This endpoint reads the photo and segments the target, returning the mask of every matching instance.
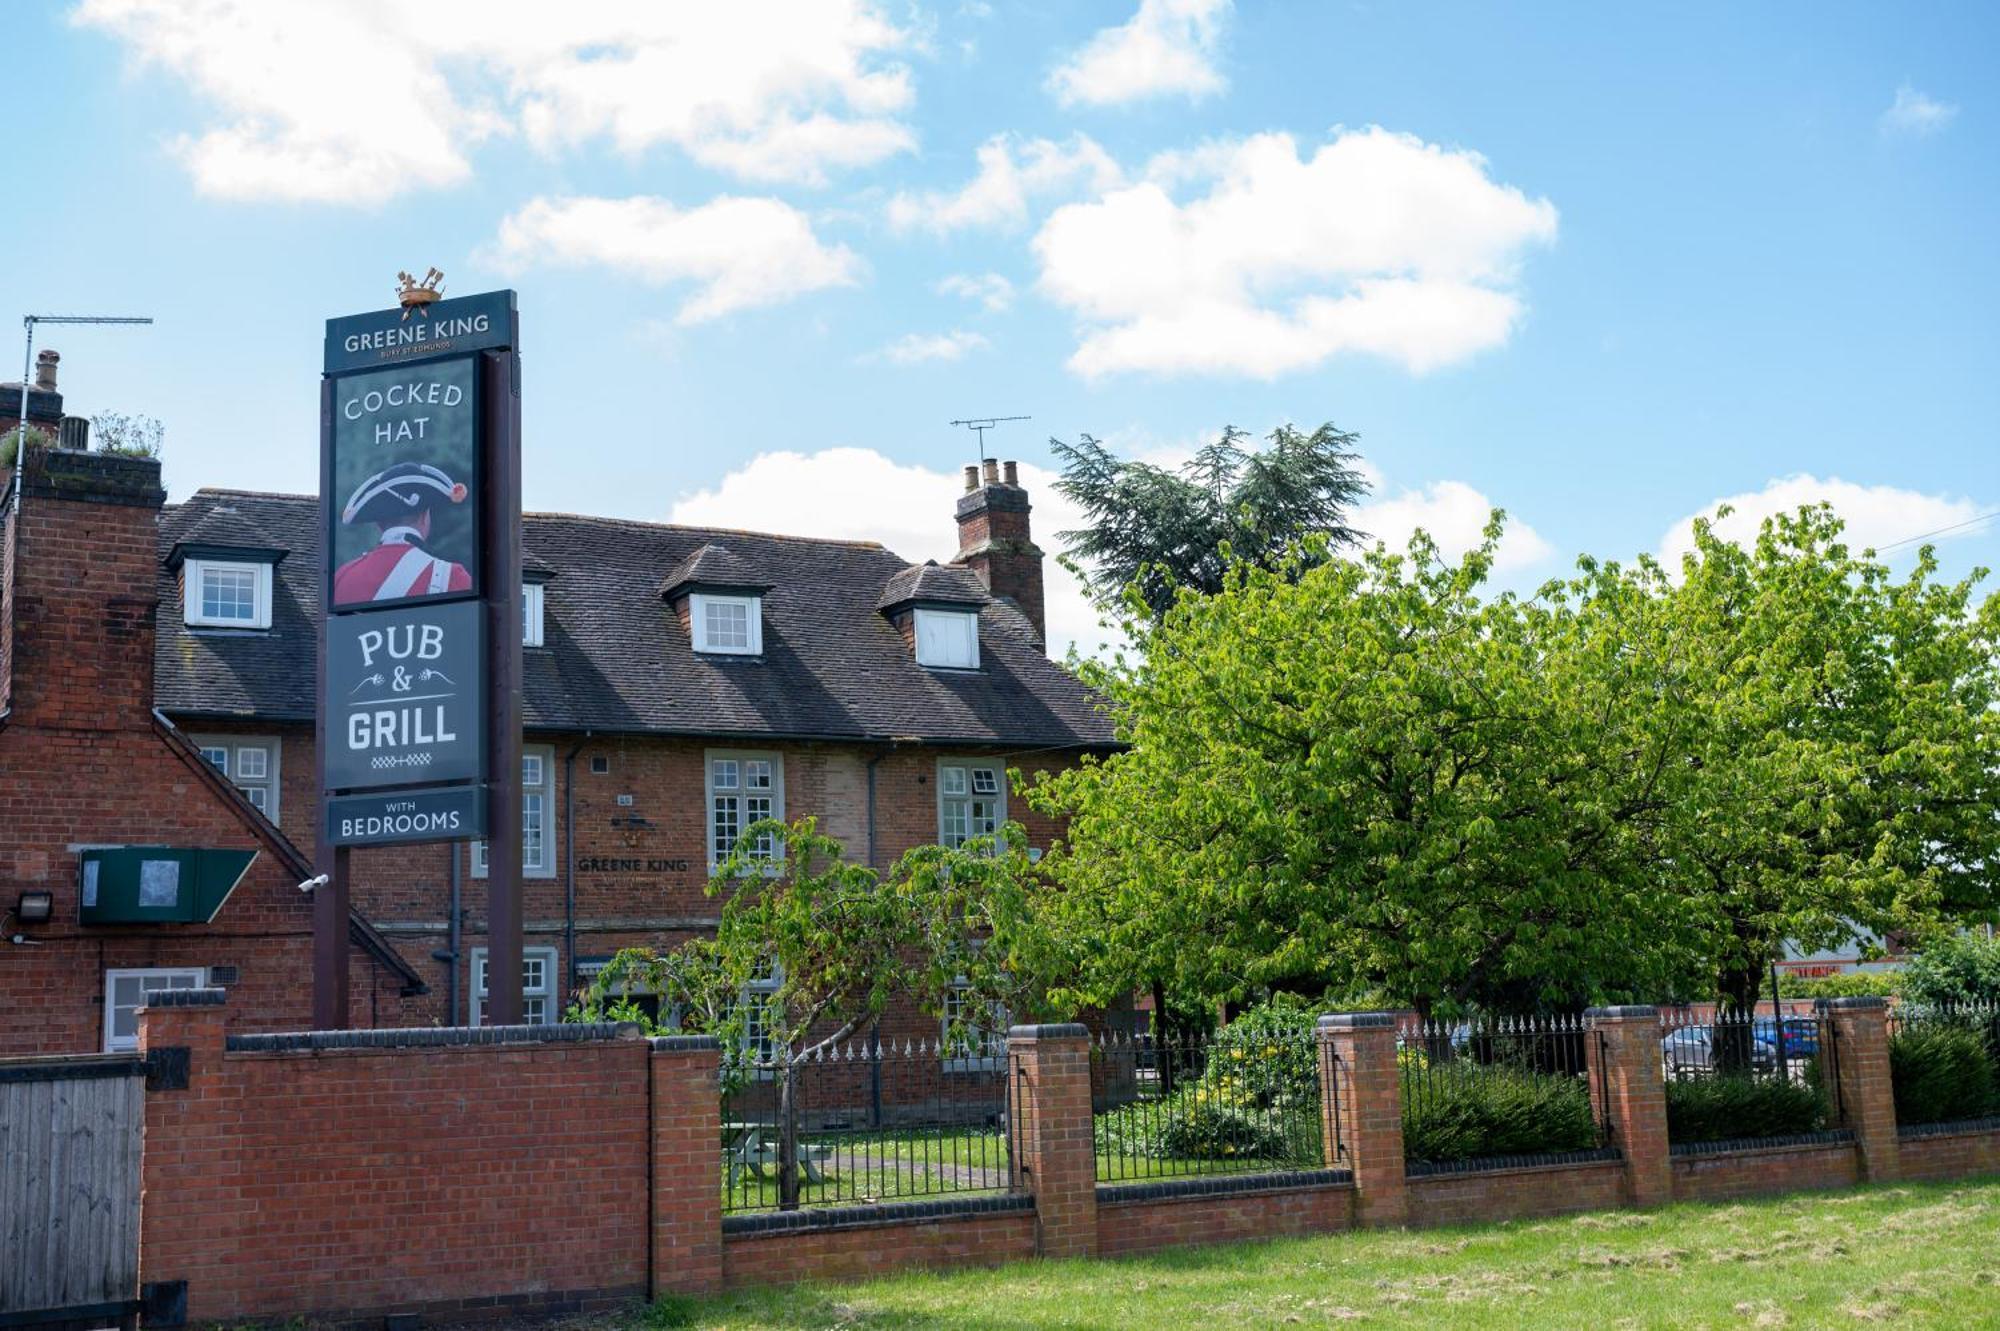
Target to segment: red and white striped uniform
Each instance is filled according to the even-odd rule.
[[[333,599],[336,606],[471,590],[471,580],[464,566],[434,557],[419,546],[398,541],[387,541],[339,568],[334,577]]]

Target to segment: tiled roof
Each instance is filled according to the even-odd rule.
[[[889,580],[878,603],[878,609],[886,610],[915,602],[983,606],[991,600],[978,576],[969,569],[961,566],[941,566],[931,561],[922,565],[905,568]]]
[[[724,545],[709,541],[682,561],[662,580],[660,594],[671,601],[682,589],[711,588],[756,591],[766,591],[773,585],[745,560],[735,555]]]
[[[917,665],[902,635],[877,608],[897,575],[977,580],[966,570],[915,568],[882,546],[557,514],[524,516],[523,545],[552,577],[545,591],[544,647],[524,651],[524,722],[530,729],[741,737],[856,739],[912,738],[935,743],[991,743],[1022,747],[1100,747],[1113,743],[1112,728],[1093,694],[1038,649],[1031,625],[1011,602],[989,599],[980,610],[981,669],[936,672]],[[276,567],[270,632],[186,629],[174,576],[162,565],[155,687],[158,705],[169,714],[310,722],[314,714],[314,628],[322,588],[316,498],[204,489],[166,511],[161,530],[161,557],[217,513],[269,536],[268,545],[290,552]],[[722,548],[765,585],[762,657],[696,655],[662,591],[665,579],[707,546]]]

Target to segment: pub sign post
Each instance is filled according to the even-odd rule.
[[[488,838],[488,960],[486,1021],[500,1026],[521,1021],[520,782],[520,422],[518,316],[512,290],[444,300],[433,269],[421,284],[404,273],[398,308],[328,320],[321,396],[321,589],[316,738],[320,761],[319,880],[314,899],[314,1027],[333,1030],[347,1025],[351,847]]]

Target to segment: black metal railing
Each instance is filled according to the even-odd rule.
[[[1311,1031],[1285,1032],[1226,1028],[1213,1036],[1159,1040],[1151,1036],[1103,1035],[1093,1041],[1091,1065],[1096,1177],[1101,1182],[1143,1181],[1196,1175],[1318,1168],[1325,1164],[1318,1045]]]
[[[1824,1015],[1790,1013],[1774,1015],[1719,1009],[1706,1016],[1689,1011],[1670,1011],[1662,1020],[1661,1052],[1666,1088],[1670,1140],[1678,1143],[1796,1135],[1818,1131],[1841,1122],[1843,1109],[1838,1068],[1839,1050],[1833,1022]]]
[[[725,1059],[720,1152],[724,1212],[856,1204],[1009,1190],[1016,1144],[1009,1130],[1007,1052],[998,1037],[971,1042],[856,1040],[789,1058],[779,1050]]]
[[[1590,1075],[1593,1053],[1602,1058],[1604,1036],[1578,1016],[1485,1016],[1464,1021],[1408,1020],[1399,1025],[1398,1056],[1406,1163],[1417,1165],[1590,1150],[1606,1144],[1608,1113],[1602,1081],[1593,1091]]]

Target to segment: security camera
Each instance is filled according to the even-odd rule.
[[[321,886],[326,885],[330,880],[330,875],[323,873],[299,883],[299,890],[303,893],[308,893]]]

